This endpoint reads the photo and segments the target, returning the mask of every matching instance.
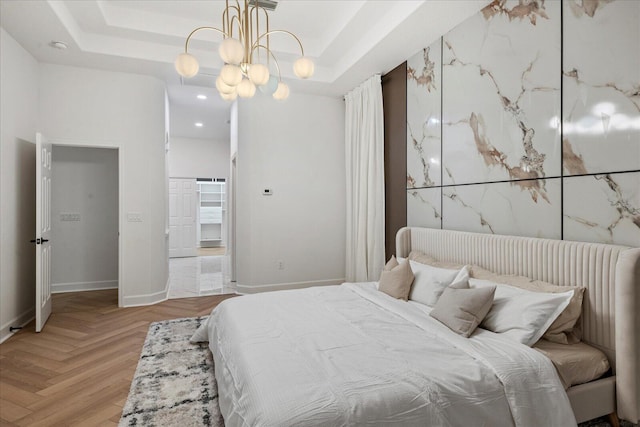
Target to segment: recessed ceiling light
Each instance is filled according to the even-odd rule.
[[[199,94],[198,93],[197,98],[201,100],[206,100],[207,98],[207,96],[203,94]]]
[[[49,44],[50,47],[58,49],[63,50],[67,49],[67,44],[61,41],[51,41]]]
[[[197,127],[203,127],[203,123],[199,122],[196,122],[195,125]]]

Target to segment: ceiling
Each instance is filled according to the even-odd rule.
[[[185,37],[195,28],[203,25],[219,27],[225,2],[217,0],[50,0],[0,0],[0,25],[39,61],[59,64],[152,75],[166,82],[170,101],[172,118],[171,131],[174,135],[217,139],[229,137],[228,126],[229,105],[219,98],[212,84],[222,64],[216,52],[221,37],[214,32],[200,31],[189,44],[189,50],[200,62],[202,75],[182,81],[174,70],[173,63],[177,55],[184,50]],[[269,15],[271,29],[285,29],[297,35],[304,45],[305,54],[315,61],[315,74],[311,79],[302,81],[293,76],[292,64],[299,55],[297,43],[291,38],[278,34],[271,36],[270,47],[279,61],[283,79],[291,86],[292,97],[297,92],[341,96],[375,73],[385,73],[485,6],[489,0],[280,0],[276,10]],[[189,116],[201,114],[204,126],[196,129]],[[53,40],[66,42],[67,50],[54,49],[48,44]],[[203,101],[196,98],[196,94],[206,94],[208,99]]]

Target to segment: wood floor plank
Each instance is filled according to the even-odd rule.
[[[15,349],[17,350],[8,353],[6,359],[9,360],[14,359],[19,360],[26,364],[30,364],[46,368],[47,369],[58,372],[67,365],[65,362],[53,360],[43,355],[39,355],[23,351],[19,349]]]
[[[13,422],[29,415],[31,411],[16,404],[12,402],[2,399],[0,402],[0,406],[2,409],[1,413],[2,413],[1,417],[9,422]]]
[[[117,290],[57,294],[53,295],[53,312],[42,333],[35,334],[33,322],[0,346],[0,426],[51,426],[55,425],[100,426],[117,426],[131,383],[150,322],[209,314],[212,308],[231,295],[171,300],[151,306],[128,308],[117,308]]]
[[[17,387],[11,384],[7,383],[2,383],[2,387],[0,389],[0,399],[10,401],[18,405],[23,407],[27,407],[31,404],[39,400],[41,398],[35,394]]]
[[[84,390],[84,387],[94,385],[98,382],[106,377],[112,376],[118,366],[130,359],[130,355],[125,353],[102,364],[94,364],[92,367],[80,370],[80,372],[73,372],[65,374],[64,379],[58,382],[54,381],[50,381],[53,385],[45,388],[36,394],[43,396],[48,396],[56,394],[63,390],[68,389],[68,387],[72,387],[77,390]]]
[[[116,416],[119,418],[121,415],[122,407],[110,403],[100,409],[95,411],[93,415],[89,417],[80,419],[68,425],[71,427],[86,427],[112,425],[117,425],[117,422],[110,421],[110,418]]]

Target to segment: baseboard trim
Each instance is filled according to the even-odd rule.
[[[168,291],[169,281],[167,280],[164,290],[157,292],[149,294],[140,295],[132,296],[124,296],[122,300],[123,304],[122,307],[127,307],[146,306],[156,304],[160,302],[164,301],[168,299]]]
[[[0,329],[0,344],[2,343],[12,336],[17,332],[10,332],[10,327],[14,326],[23,327],[33,320],[35,317],[35,311],[33,307],[29,309],[20,315],[2,325]]]
[[[331,279],[316,281],[295,282],[275,284],[257,285],[251,286],[238,283],[236,285],[236,294],[253,294],[263,292],[282,290],[301,289],[316,286],[326,286],[339,285],[345,282],[344,277],[339,279]]]
[[[55,283],[51,285],[52,293],[78,292],[87,291],[101,290],[108,289],[118,289],[118,280],[109,280],[107,281],[79,282],[61,283]]]

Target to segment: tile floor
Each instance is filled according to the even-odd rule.
[[[169,263],[169,299],[182,298],[231,293],[235,293],[235,289],[225,279],[223,272],[225,267],[226,256],[199,256],[197,257],[175,258],[170,258]]]

